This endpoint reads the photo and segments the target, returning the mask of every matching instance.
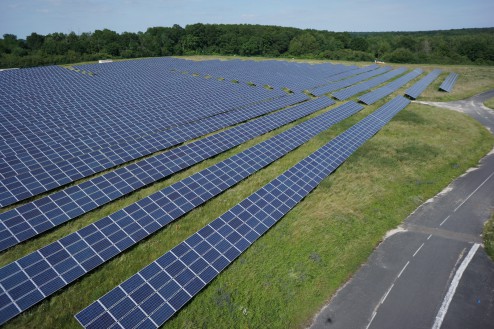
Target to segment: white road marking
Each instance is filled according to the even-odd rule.
[[[408,265],[409,265],[410,261],[407,261],[407,262],[398,275],[397,278],[399,278],[402,274]]]
[[[373,313],[373,314],[370,321],[366,327],[366,329],[368,329],[373,321],[376,315],[377,315],[377,311],[380,305],[383,304],[386,299],[393,288],[396,281],[399,278],[410,262],[408,261],[401,270],[397,277],[394,279],[391,285],[381,299],[380,303],[378,305]]]
[[[428,241],[432,236],[432,234],[430,234],[427,239]]]
[[[415,256],[421,249],[424,245],[426,243],[422,243],[422,244],[415,252],[412,257],[416,257]]]
[[[369,328],[377,313],[378,312],[374,311],[371,319],[369,323],[366,327],[366,329],[367,329]]]
[[[494,174],[494,172],[492,172],[475,190],[458,206],[454,209],[454,212],[456,212],[469,198],[483,186]]]
[[[463,274],[479,247],[479,244],[475,243],[472,247],[467,255],[456,272],[454,277],[451,283],[447,293],[443,300],[443,302],[436,316],[436,319],[432,329],[440,329],[440,328],[445,317],[452,299]]]
[[[388,295],[394,286],[394,283],[393,283],[388,290],[381,300],[381,303],[379,304],[383,304],[383,303],[386,299]]]
[[[449,219],[451,215],[448,215],[440,224],[439,226],[441,226]]]

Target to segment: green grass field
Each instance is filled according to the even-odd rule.
[[[168,328],[300,328],[309,324],[314,314],[317,312],[342,284],[344,284],[366,259],[388,230],[395,228],[415,209],[426,200],[438,193],[454,179],[479,162],[478,160],[494,147],[494,137],[478,123],[461,113],[412,103],[354,154],[333,174],[327,178],[310,194],[200,293],[164,326]],[[170,249],[284,171],[392,98],[392,95],[319,135],[304,145],[225,192],[6,324],[5,328],[73,328],[78,326],[73,315]],[[0,265],[2,266],[185,177],[293,126],[292,124],[260,137],[162,181],[65,224],[41,237],[25,242],[1,254]],[[494,67],[458,67],[429,66],[426,70],[438,67],[443,69],[442,79],[451,70],[461,75],[451,94],[436,92],[438,84],[429,86],[421,100],[461,99],[494,88]],[[406,86],[396,94],[402,94]]]

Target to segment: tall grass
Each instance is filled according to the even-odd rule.
[[[494,262],[494,214],[493,214],[490,220],[488,220],[485,224],[483,232],[483,240],[485,249],[487,253],[491,258]]]

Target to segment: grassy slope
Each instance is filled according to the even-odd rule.
[[[492,109],[494,109],[494,98],[492,98],[490,99],[485,102],[484,101],[484,105]]]
[[[494,144],[494,138],[476,122],[459,113],[412,103],[379,133],[362,147],[271,230],[249,249],[168,323],[166,327],[179,328],[212,327],[216,328],[255,327],[283,328],[304,326],[324,303],[355,271],[367,258],[386,231],[397,226],[413,210],[478,161]],[[6,328],[71,328],[75,326],[74,314],[102,295],[279,174],[385,102],[381,101],[315,138],[310,142],[164,229],[57,294],[8,323]],[[10,262],[140,198],[242,150],[288,127],[284,127],[136,193],[86,215],[36,239],[29,241],[2,253],[0,266]],[[494,87],[489,67],[453,67],[454,71],[465,75],[458,83],[451,95],[438,95],[429,88],[423,97],[429,99],[469,96]],[[469,84],[478,80],[475,88]],[[465,149],[476,151],[465,154]]]
[[[494,262],[494,213],[492,217],[489,221],[488,220],[485,224],[483,234],[483,240],[486,252],[491,258]]]

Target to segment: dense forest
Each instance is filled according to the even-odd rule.
[[[41,35],[34,32],[24,40],[12,34],[5,34],[0,41],[0,68],[25,67],[53,64],[60,64],[111,58],[129,58],[180,55],[227,55],[306,58],[334,60],[369,61],[376,59],[396,63],[469,64],[494,65],[494,28],[448,30],[420,32],[379,32],[357,33],[308,30],[286,27],[254,25],[227,25],[198,23],[183,27],[176,25],[169,27],[153,27],[144,32],[133,33],[129,32],[118,33],[107,29],[79,34],[72,32],[68,34],[60,33]]]

